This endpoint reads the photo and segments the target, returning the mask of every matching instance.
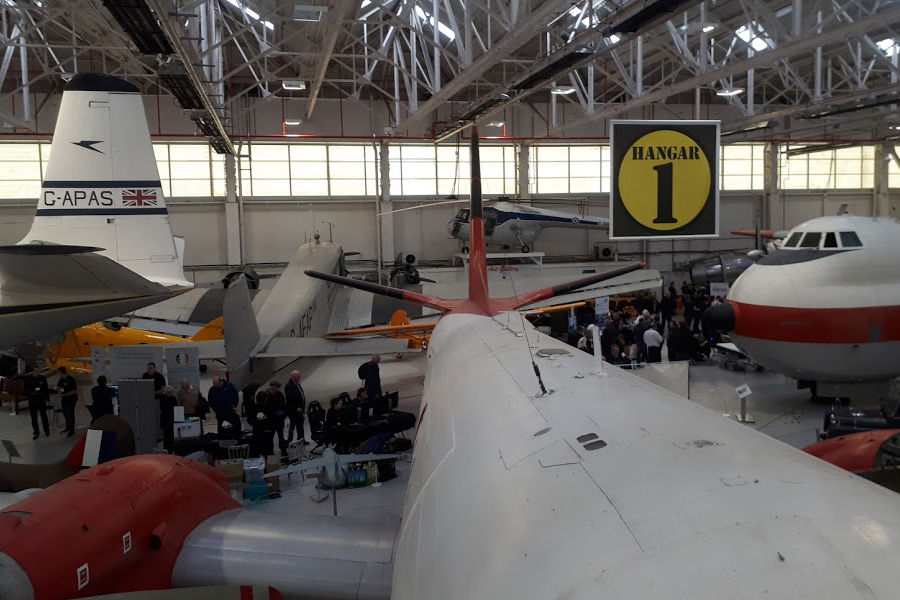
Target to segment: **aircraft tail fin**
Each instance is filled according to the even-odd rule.
[[[219,340],[224,338],[224,321],[223,317],[218,317],[205,325],[191,337],[191,341],[202,341]]]
[[[226,363],[234,381],[249,381],[248,375],[252,370],[251,354],[260,340],[260,333],[249,290],[245,276],[241,275],[232,281],[227,290],[223,306],[223,325],[225,344]]]
[[[482,308],[489,312],[490,299],[487,275],[486,252],[482,190],[480,172],[480,159],[477,127],[473,127],[470,145],[471,174],[470,205],[470,223],[468,301]]]
[[[140,89],[116,77],[93,74],[78,74],[71,79],[63,94],[41,192],[32,228],[20,244],[46,243],[76,246],[97,246],[103,249],[100,253],[151,281],[170,287],[192,287],[183,274],[180,251],[173,237],[155,156],[151,143]]]

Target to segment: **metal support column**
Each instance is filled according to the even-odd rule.
[[[391,189],[389,155],[389,146],[386,141],[382,141],[379,146],[380,188],[376,203],[376,227],[377,259],[379,275],[386,261],[392,261],[395,254],[394,249],[394,216],[390,188]]]
[[[873,216],[890,216],[889,171],[890,151],[886,144],[882,143],[875,146],[874,159],[873,213]]]
[[[517,159],[516,163],[517,169],[517,182],[516,189],[518,198],[525,199],[530,198],[529,185],[529,175],[530,143],[521,143],[516,146]]]
[[[224,155],[225,181],[225,220],[226,242],[226,260],[228,265],[239,265],[243,264],[242,246],[241,241],[242,234],[240,208],[238,202],[236,175],[236,161],[234,155]]]
[[[783,214],[783,198],[779,189],[779,150],[778,143],[766,143],[764,154],[764,169],[763,178],[764,182],[763,199],[763,204],[760,217],[762,227],[766,229],[784,229]]]

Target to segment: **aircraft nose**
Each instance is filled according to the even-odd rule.
[[[736,318],[734,309],[729,302],[722,302],[722,303],[709,307],[704,313],[702,317],[704,329],[708,331],[721,331],[728,332],[733,330],[735,326]]]

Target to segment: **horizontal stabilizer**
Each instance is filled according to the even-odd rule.
[[[587,286],[604,281],[641,269],[647,266],[642,262],[635,262],[586,277],[517,296],[509,300],[509,309],[518,308],[546,299],[562,295]]]
[[[451,310],[454,302],[425,295],[410,291],[351,278],[332,274],[313,271],[305,271],[306,275],[334,283],[380,295],[406,301],[428,307],[443,312]]]
[[[10,245],[0,246],[0,254],[37,255],[59,255],[76,254],[94,252],[100,252],[105,249],[99,247],[48,243],[28,243],[30,244]]]

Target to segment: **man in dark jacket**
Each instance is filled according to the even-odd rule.
[[[57,383],[57,389],[61,397],[61,408],[65,419],[67,436],[73,437],[75,429],[75,409],[77,401],[77,385],[75,380],[72,376],[68,374],[65,366],[59,366],[58,371],[60,378]]]
[[[233,384],[227,380],[217,376],[213,378],[213,384],[208,393],[208,403],[216,415],[218,427],[220,430],[226,417],[231,418],[232,413],[235,413],[239,399],[237,390]]]
[[[285,384],[284,388],[286,415],[290,423],[289,426],[287,439],[288,443],[292,441],[294,437],[294,432],[296,427],[298,439],[305,445],[308,443],[305,439],[304,422],[304,415],[306,408],[306,400],[304,391],[300,383],[301,379],[301,372],[298,370],[293,370],[290,374],[289,380]]]
[[[284,394],[281,391],[281,384],[274,380],[269,383],[269,387],[265,392],[265,400],[263,410],[265,413],[267,420],[274,429],[279,441],[279,446],[282,456],[287,455],[287,442],[284,435],[284,424],[286,413],[286,402]]]
[[[382,395],[379,367],[380,359],[380,355],[373,355],[370,361],[360,366],[358,372],[360,379],[364,380],[364,385],[369,399],[373,399]]]
[[[38,414],[40,414],[41,422],[45,435],[49,437],[50,433],[49,422],[47,412],[47,403],[49,399],[49,388],[47,380],[40,372],[39,368],[35,367],[31,373],[24,376],[25,387],[25,391],[28,396],[29,408],[33,431],[33,439],[37,440],[40,434],[38,423]]]
[[[160,399],[164,394],[164,388],[166,385],[166,379],[162,374],[156,370],[156,364],[150,361],[147,365],[147,371],[142,375],[142,379],[150,379],[154,381],[154,394]]]

